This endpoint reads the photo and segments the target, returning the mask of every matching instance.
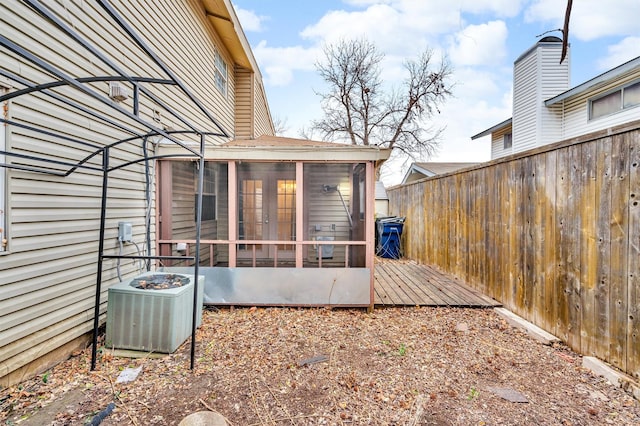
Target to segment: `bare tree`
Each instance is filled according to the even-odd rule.
[[[281,136],[288,131],[290,127],[288,123],[288,120],[285,116],[284,118],[280,116],[276,116],[273,120],[274,127],[275,131],[275,135],[280,136]]]
[[[347,141],[355,145],[374,145],[395,150],[412,158],[423,158],[433,154],[438,145],[441,129],[434,129],[426,124],[432,116],[451,93],[451,87],[447,81],[452,72],[446,57],[434,64],[433,51],[427,50],[414,60],[407,60],[404,64],[407,74],[406,79],[397,87],[388,87],[382,84],[380,73],[383,56],[373,44],[363,39],[341,41],[324,47],[325,61],[316,64],[316,68],[329,87],[327,93],[318,93],[322,98],[323,118],[313,122],[313,126],[325,139]]]

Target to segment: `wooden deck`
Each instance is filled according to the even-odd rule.
[[[426,265],[420,265],[413,261],[401,260],[393,260],[376,258],[375,269],[375,306],[437,306],[460,307],[491,307],[502,306],[499,302],[469,287],[456,278],[441,272],[433,267]]]

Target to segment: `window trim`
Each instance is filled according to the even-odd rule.
[[[503,150],[512,149],[513,147],[513,134],[512,132],[508,132],[503,134]],[[509,136],[509,144],[507,147],[507,136]]]
[[[623,85],[617,86],[611,89],[596,96],[592,97],[588,99],[587,111],[588,115],[588,121],[596,120],[602,118],[611,116],[621,112],[629,110],[636,107],[640,106],[640,103],[639,103],[625,107],[624,104],[625,97],[624,93],[626,89],[639,83],[640,83],[640,79],[636,79]],[[594,117],[593,114],[593,103],[615,93],[620,92],[619,100],[620,104],[619,109]]]
[[[202,221],[216,221],[218,218],[217,187],[218,179],[219,178],[217,164],[206,162],[203,174],[203,210],[201,218]],[[198,191],[196,186],[194,193],[195,206],[197,206]],[[194,221],[197,221],[197,209],[194,208]],[[197,186],[197,180],[193,184]],[[197,177],[197,166],[195,172]]]

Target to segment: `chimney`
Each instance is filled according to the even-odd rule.
[[[544,106],[544,101],[568,90],[570,85],[569,52],[561,64],[560,60],[562,48],[562,41],[559,37],[549,36],[541,39],[532,47],[518,58],[514,63],[513,92],[513,146],[515,151],[521,151],[561,140],[562,131],[562,104],[549,107]]]

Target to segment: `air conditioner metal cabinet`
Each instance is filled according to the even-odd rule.
[[[108,348],[126,349],[150,352],[172,353],[191,335],[192,313],[194,284],[193,275],[179,274],[190,278],[189,284],[182,287],[158,290],[140,289],[130,285],[132,280],[122,282],[109,288],[108,293],[106,344]],[[201,326],[202,316],[204,276],[200,276],[198,281],[197,326]],[[148,275],[158,275],[158,272],[151,272],[139,276],[138,278]]]

